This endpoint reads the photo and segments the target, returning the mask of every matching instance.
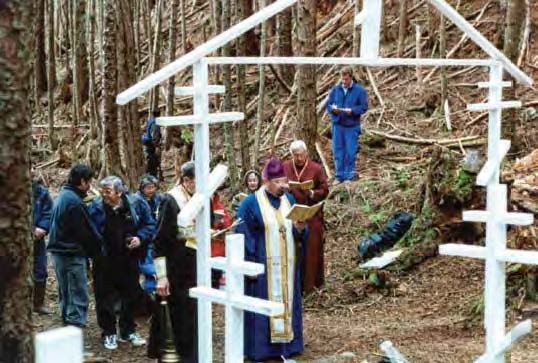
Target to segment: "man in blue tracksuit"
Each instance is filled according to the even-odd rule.
[[[340,70],[341,81],[331,89],[325,105],[326,111],[330,115],[332,124],[332,144],[336,175],[333,185],[337,185],[344,181],[354,179],[356,174],[355,169],[355,162],[359,147],[358,138],[361,133],[361,115],[368,110],[367,94],[365,89],[353,80],[351,68],[345,67]]]

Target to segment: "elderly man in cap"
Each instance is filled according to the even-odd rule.
[[[245,288],[247,295],[273,301],[282,302],[285,306],[285,314],[273,318],[245,311],[245,354],[251,361],[262,361],[287,357],[303,352],[302,311],[300,269],[297,260],[303,250],[307,235],[305,222],[294,222],[286,217],[295,201],[294,197],[286,191],[288,185],[282,162],[277,159],[271,159],[266,164],[262,174],[264,183],[259,190],[245,198],[239,208],[238,217],[245,221],[237,227],[237,232],[245,235],[245,258],[250,261],[264,264],[266,273],[247,281]]]

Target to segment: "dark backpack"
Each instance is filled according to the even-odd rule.
[[[159,143],[160,139],[160,131],[159,127],[156,123],[155,117],[150,117],[147,122],[144,132],[144,133],[141,138],[142,144],[145,146],[154,146],[154,145]]]

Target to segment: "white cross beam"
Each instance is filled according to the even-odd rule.
[[[35,354],[35,363],[83,363],[83,337],[81,329],[74,327],[64,327],[43,332],[36,334],[34,342]]]
[[[244,275],[254,277],[264,272],[264,265],[244,261],[244,234],[235,234],[226,236],[226,257],[211,258],[211,267],[225,271],[226,281],[226,290],[222,291],[205,287],[197,287],[190,290],[190,296],[211,301],[225,306],[225,363],[231,363],[242,362],[244,354],[243,349],[243,334],[244,310],[270,316],[281,315],[284,311],[283,304],[244,295]]]
[[[381,25],[382,7],[383,5],[382,0],[369,0],[367,1],[363,1],[363,7],[362,12],[355,14],[354,26],[362,25],[361,34],[361,41],[360,56],[364,58],[378,58],[379,54],[380,35]]]
[[[281,314],[284,310],[283,304],[246,296],[244,296],[243,276],[256,276],[264,271],[263,265],[243,261],[244,251],[243,235],[236,235],[227,238],[226,249],[227,257],[211,259],[210,246],[210,198],[226,178],[228,169],[226,165],[219,165],[209,174],[210,153],[209,146],[209,124],[243,120],[245,115],[241,112],[209,113],[208,93],[221,93],[225,91],[223,86],[208,84],[208,64],[205,58],[193,64],[193,86],[175,88],[175,94],[184,96],[193,95],[194,115],[160,117],[155,120],[159,126],[173,126],[194,124],[194,143],[196,192],[180,212],[177,223],[181,226],[188,226],[196,219],[197,253],[197,287],[190,289],[190,296],[198,299],[198,346],[199,362],[204,363],[212,362],[212,303],[219,303],[226,306],[226,362],[238,362],[243,360],[243,309],[270,316]],[[211,267],[226,271],[227,282],[226,292],[211,288]]]
[[[538,265],[538,251],[526,251],[507,249],[507,225],[527,225],[532,224],[534,219],[532,214],[508,212],[507,207],[507,186],[499,184],[500,170],[500,165],[510,146],[510,141],[501,139],[501,110],[507,106],[517,106],[516,102],[502,102],[502,89],[508,85],[502,81],[502,67],[494,64],[490,69],[490,82],[480,84],[479,87],[489,87],[488,103],[467,108],[473,110],[483,109],[489,111],[488,139],[488,159],[477,177],[477,184],[487,186],[487,211],[464,211],[462,220],[486,223],[486,242],[485,247],[453,244],[440,245],[439,254],[483,259],[486,261],[485,282],[485,311],[484,322],[486,333],[486,352],[476,361],[483,363],[504,363],[504,355],[508,349],[525,335],[531,331],[531,321],[527,320],[517,325],[512,331],[505,335],[505,303],[506,275],[505,266],[507,262]]]

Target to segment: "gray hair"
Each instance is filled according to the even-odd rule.
[[[302,140],[294,140],[290,145],[289,149],[291,153],[298,150],[308,151],[305,142]]]
[[[112,187],[116,193],[122,193],[126,192],[127,189],[124,184],[122,180],[122,179],[117,176],[111,175],[113,176],[108,176],[104,178],[99,182],[99,186],[100,188],[107,187]]]

